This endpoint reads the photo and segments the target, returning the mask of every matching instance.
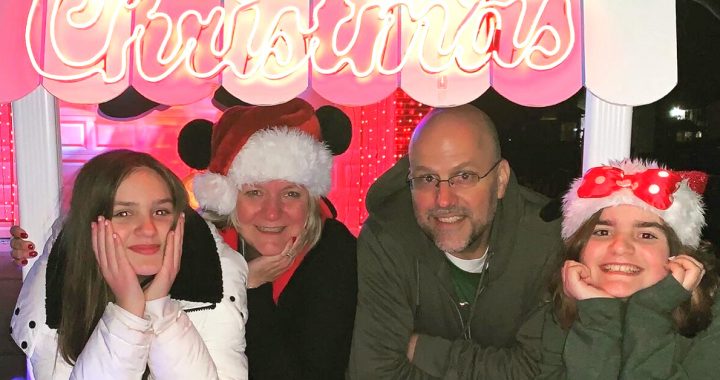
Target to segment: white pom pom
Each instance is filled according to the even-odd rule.
[[[230,179],[217,173],[206,172],[197,175],[194,179],[193,184],[193,192],[198,202],[203,209],[213,211],[221,215],[228,215],[234,211],[237,198],[237,187]]]

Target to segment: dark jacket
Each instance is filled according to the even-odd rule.
[[[669,274],[665,279],[650,287],[637,292],[627,300],[600,298],[578,301],[578,317],[568,332],[564,332],[555,322],[548,307],[529,322],[528,330],[536,330],[538,325],[542,323],[542,349],[538,358],[541,364],[541,373],[538,379],[550,380],[561,379],[603,380],[608,379],[640,380],[659,379],[685,379],[696,380],[715,379],[720,377],[720,304],[717,293],[713,309],[714,318],[709,327],[692,338],[683,337],[675,328],[670,313],[691,295]]]
[[[362,379],[402,378],[407,379],[443,378],[450,379],[485,378],[490,379],[513,378],[532,378],[538,370],[523,351],[510,349],[518,345],[516,333],[529,314],[536,309],[561,246],[559,221],[545,222],[539,216],[540,209],[548,202],[546,198],[518,185],[512,174],[504,198],[499,201],[492,227],[489,249],[489,266],[482,279],[473,307],[461,307],[455,294],[446,257],[418,227],[413,211],[410,191],[405,183],[408,167],[407,159],[403,159],[381,177],[369,192],[367,203],[370,216],[364,225],[358,241],[358,305],[349,371],[350,378]],[[408,362],[405,354],[411,333],[419,333],[413,363]]]
[[[322,235],[316,246],[309,251],[283,291],[276,306],[272,298],[272,285],[268,283],[255,289],[247,289],[249,317],[246,328],[246,337],[250,379],[255,380],[308,379],[342,379],[347,366],[355,312],[357,288],[356,261],[356,239],[343,224],[333,219],[327,219],[324,224]]]

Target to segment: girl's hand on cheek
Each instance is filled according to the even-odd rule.
[[[99,268],[103,277],[115,296],[117,305],[138,317],[143,317],[145,304],[145,298],[136,274],[129,262],[121,238],[113,232],[112,222],[100,216],[96,222],[91,223],[92,245]]]
[[[150,301],[167,296],[180,268],[185,219],[184,214],[181,214],[174,230],[168,232],[165,243],[162,266],[150,284],[144,292],[146,301]]]
[[[566,295],[576,300],[583,300],[593,298],[614,298],[602,289],[596,287],[591,284],[591,273],[588,267],[576,261],[568,260],[564,264],[562,270],[563,289]]]
[[[687,255],[677,255],[679,256],[670,257],[667,265],[668,269],[674,278],[687,290],[691,292],[696,289],[705,273],[705,269],[701,263],[695,259]]]

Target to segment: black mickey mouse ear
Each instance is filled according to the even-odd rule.
[[[203,119],[195,119],[186,124],[181,130],[178,136],[178,152],[181,159],[189,166],[195,169],[202,170],[207,168],[209,164],[211,156],[211,139],[213,122]]]
[[[243,101],[233,95],[229,92],[221,85],[215,92],[212,101],[213,105],[220,110],[224,111],[229,108],[235,106],[246,106],[251,105]]]
[[[153,110],[164,106],[145,97],[132,87],[129,87],[116,97],[106,102],[98,104],[98,112],[103,116],[110,119],[132,119],[141,117]]]
[[[349,118],[344,112],[337,108],[332,106],[326,105],[316,110],[316,115],[319,122],[323,139],[330,149],[333,155],[339,155],[345,152],[348,148],[350,144],[352,136],[351,122]]]
[[[541,210],[539,214],[542,220],[546,222],[550,222],[559,218],[562,217],[562,202],[561,198],[554,198],[549,201]]]

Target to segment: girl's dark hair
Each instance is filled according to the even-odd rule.
[[[693,257],[703,264],[706,272],[699,285],[692,293],[691,298],[679,306],[672,312],[676,330],[683,336],[692,337],[709,326],[712,320],[712,308],[714,301],[714,296],[720,281],[720,277],[718,273],[716,257],[710,244],[704,241],[696,250],[682,245],[676,233],[667,225],[663,222],[662,229],[668,240],[670,256],[676,256],[682,254]],[[559,262],[559,267],[554,271],[550,284],[550,289],[555,315],[563,329],[569,329],[577,317],[576,301],[564,294],[561,270],[563,265],[566,260],[580,261],[580,256],[592,234],[600,218],[602,209],[594,214],[570,237],[565,242],[562,258]]]
[[[75,180],[67,217],[63,224],[59,245],[66,255],[63,275],[62,300],[58,330],[58,342],[60,353],[66,362],[74,364],[102,315],[108,303],[114,300],[112,291],[104,280],[96,261],[91,242],[91,223],[101,215],[108,219],[112,219],[114,201],[117,189],[125,178],[139,168],[147,168],[157,173],[168,187],[173,201],[173,208],[176,219],[187,205],[187,194],[179,178],[156,159],[145,153],[126,150],[115,150],[98,155],[87,162],[80,170]]]

